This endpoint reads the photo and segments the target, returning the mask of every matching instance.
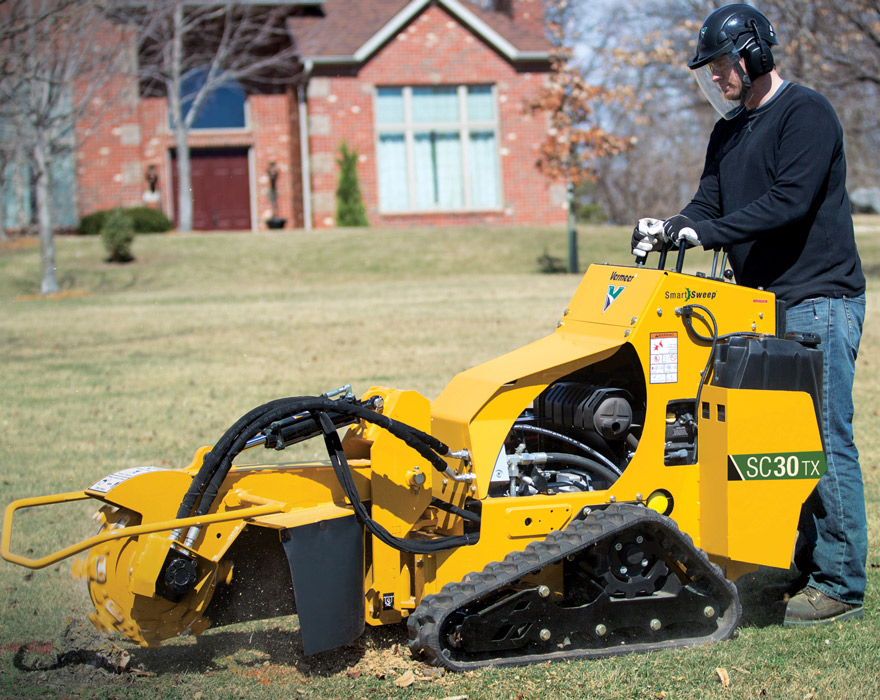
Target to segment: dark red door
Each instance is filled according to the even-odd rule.
[[[190,151],[193,204],[193,229],[200,230],[251,229],[250,192],[248,154],[247,149],[194,149]],[[177,192],[175,154],[171,153],[175,162],[172,171],[175,178],[174,191]]]

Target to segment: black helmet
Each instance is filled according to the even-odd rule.
[[[713,11],[707,18],[701,27],[695,56],[687,65],[692,70],[697,69],[727,54],[736,53],[745,60],[745,66],[749,77],[753,79],[769,72],[775,67],[770,45],[778,45],[777,35],[771,23],[760,11],[748,5],[742,4],[730,4]]]

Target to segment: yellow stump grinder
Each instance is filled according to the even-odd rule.
[[[732,635],[742,611],[733,580],[761,566],[789,568],[802,504],[826,469],[820,429],[822,358],[818,337],[787,331],[772,293],[734,285],[721,274],[717,254],[707,274],[683,274],[683,250],[668,271],[664,249],[656,266],[590,265],[553,334],[458,375],[433,402],[415,392],[375,386],[358,397],[348,390],[271,401],[242,416],[211,448],[201,448],[186,469],[128,468],[105,477],[82,491],[14,501],[5,511],[2,557],[38,569],[77,553],[94,604],[93,623],[145,646],[239,621],[298,613],[304,651],[309,655],[351,643],[369,626],[407,623],[412,651],[449,670],[592,657],[714,642]],[[100,533],[38,560],[10,551],[17,510],[89,498],[99,503]],[[257,447],[279,450],[312,438],[323,440],[329,459],[307,463],[232,464],[241,452]]]

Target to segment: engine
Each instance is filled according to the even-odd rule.
[[[624,348],[608,360],[570,375],[548,386],[516,420],[506,440],[493,474],[491,496],[521,496],[607,489],[623,473],[638,445],[645,409],[644,378],[633,353]]]

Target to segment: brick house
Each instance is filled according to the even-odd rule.
[[[274,214],[289,228],[326,228],[334,225],[339,150],[343,140],[358,153],[358,174],[371,226],[483,224],[562,224],[566,219],[564,189],[547,181],[534,167],[539,144],[547,132],[544,119],[525,114],[523,104],[548,78],[550,45],[544,37],[542,0],[293,0],[286,24],[303,68],[296,84],[271,92],[249,92],[232,85],[190,133],[195,229],[261,229]],[[146,203],[175,216],[174,146],[164,97],[147,97],[133,89],[113,120],[98,128],[77,152],[75,182],[78,216],[100,209]]]
[[[538,146],[545,134],[544,121],[524,115],[522,102],[540,88],[549,69],[549,43],[544,39],[542,0],[514,0],[485,9],[474,3],[452,0],[326,0],[323,17],[293,17],[288,21],[309,77],[305,91],[308,131],[306,164],[312,197],[306,197],[314,227],[333,226],[337,172],[335,158],[343,138],[360,153],[359,175],[370,222],[376,225],[501,223],[520,224],[557,223],[565,220],[564,197],[534,169]]]

